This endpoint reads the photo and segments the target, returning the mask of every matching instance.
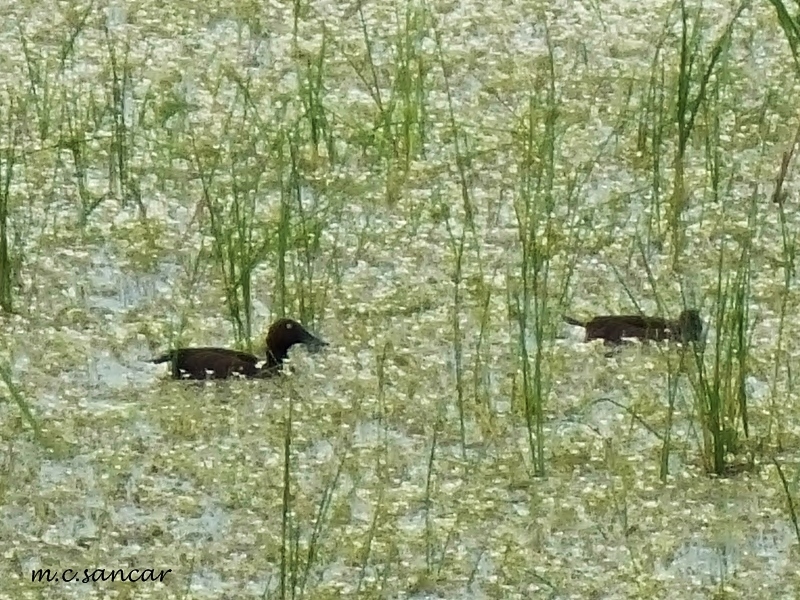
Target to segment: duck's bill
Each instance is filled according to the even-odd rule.
[[[316,336],[308,332],[307,331],[307,336],[303,342],[307,347],[309,352],[316,353],[324,347],[329,345],[327,342]]]

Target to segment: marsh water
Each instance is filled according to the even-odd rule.
[[[791,51],[773,7],[699,3],[686,7],[695,66],[690,97],[718,46],[723,50],[697,111],[677,182],[675,122],[680,74],[681,12],[672,3],[271,3],[54,5],[19,2],[5,9],[0,116],[13,284],[12,311],[1,314],[0,359],[11,377],[0,388],[0,598],[741,598],[800,597],[796,529],[774,461],[782,465],[797,504],[800,406],[793,374],[800,348],[794,247],[798,223],[795,178],[787,171],[784,203],[771,203],[777,172],[798,128],[798,82]],[[725,460],[750,466],[727,477],[709,476],[703,411],[685,349],[672,344],[631,344],[612,351],[561,322],[561,316],[643,312],[675,317],[686,304],[700,309],[706,323],[705,365],[725,354],[731,288],[746,273],[746,361],[747,436],[736,408],[726,418],[742,438],[742,454]],[[175,344],[249,348],[262,353],[268,322],[284,313],[302,320],[331,344],[321,353],[293,349],[286,374],[269,380],[175,381],[148,360]],[[249,278],[251,332],[238,340],[227,292],[245,269]],[[64,580],[63,571],[171,570],[158,581]],[[62,579],[32,583],[38,568]]]

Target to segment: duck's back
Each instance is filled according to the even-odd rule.
[[[252,377],[258,373],[257,364],[258,358],[251,354],[239,351],[222,348],[208,347],[200,347],[196,348],[183,348],[170,351],[151,361],[157,363],[172,362],[172,374],[173,378],[192,379],[223,379],[235,374]]]
[[[586,342],[595,339],[603,339],[617,343],[621,342],[623,338],[638,338],[644,340],[662,340],[670,338],[673,334],[671,330],[672,325],[668,320],[657,317],[649,317],[638,315],[610,315],[595,317],[586,323]]]

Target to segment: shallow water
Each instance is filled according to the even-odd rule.
[[[800,335],[792,321],[778,337],[782,293],[780,222],[765,199],[754,228],[748,219],[753,184],[768,190],[786,141],[784,104],[763,107],[764,97],[796,97],[791,61],[768,6],[751,7],[729,52],[729,104],[718,105],[728,177],[725,202],[709,201],[708,158],[696,139],[687,153],[687,259],[680,274],[671,269],[669,236],[646,227],[657,210],[667,210],[667,189],[657,203],[632,124],[643,111],[654,40],[661,37],[667,4],[548,7],[525,2],[501,8],[471,3],[435,7],[449,79],[445,90],[433,32],[423,19],[412,47],[425,74],[425,155],[412,153],[406,174],[401,167],[402,145],[390,148],[365,79],[353,73],[363,62],[361,16],[344,5],[308,5],[296,39],[285,7],[269,3],[251,20],[235,2],[208,13],[203,7],[114,5],[105,16],[131,67],[123,104],[130,141],[129,165],[141,191],[146,220],[135,205],[104,200],[79,228],[76,170],[68,149],[38,138],[40,121],[31,113],[24,143],[35,149],[12,181],[14,225],[27,234],[17,316],[3,316],[0,355],[42,431],[36,436],[4,384],[0,384],[0,565],[0,598],[203,597],[278,597],[283,557],[305,597],[470,598],[681,598],[794,596],[800,585],[785,495],[769,456],[776,454],[791,480],[799,452],[798,396],[790,369]],[[728,479],[707,478],[702,467],[699,407],[685,373],[677,381],[667,481],[658,478],[671,379],[677,375],[677,349],[636,344],[606,357],[602,344],[582,344],[582,332],[561,324],[559,310],[584,315],[630,310],[631,293],[648,313],[681,306],[681,290],[707,317],[708,348],[715,349],[719,247],[741,239],[754,244],[751,290],[752,347],[746,388],[757,469]],[[254,348],[278,311],[276,241],[282,199],[292,197],[293,222],[287,251],[288,311],[314,313],[313,329],[332,344],[316,354],[293,349],[289,374],[271,381],[171,382],[164,366],[145,362],[180,339],[188,345],[234,345],[219,265],[215,263],[200,171],[208,177],[215,157],[237,156],[238,182],[258,180],[253,236],[272,240],[266,259],[253,270]],[[550,240],[537,228],[538,251],[547,254],[554,339],[517,331],[521,272],[520,222],[526,109],[534,104],[534,138],[540,138],[547,34],[554,49],[560,102],[553,213],[560,227]],[[62,104],[78,117],[107,102],[108,44],[103,30],[88,24],[62,69],[52,57],[76,16],[32,6],[22,21],[33,53],[21,51],[18,31],[3,34],[9,85],[32,95],[27,60],[38,61]],[[290,179],[278,135],[303,135],[307,110],[297,91],[313,78],[314,54],[326,42],[323,101],[330,115],[336,161],[325,144],[299,143],[295,197],[279,186]],[[393,5],[363,5],[382,102],[399,102],[397,39],[405,21]],[[544,350],[543,427],[546,477],[536,477],[518,352],[521,338],[531,354]],[[173,569],[162,583],[30,584],[32,568]],[[107,117],[101,115],[89,144],[88,187],[98,197],[110,187]],[[212,201],[231,202],[233,169],[219,168],[210,184]],[[475,215],[467,220],[453,141],[458,138]],[[714,40],[730,9],[711,3],[704,36]],[[459,314],[454,318],[456,248],[463,232]],[[453,342],[456,322],[461,336],[460,368]],[[797,229],[796,213],[787,202],[788,229]],[[254,106],[242,108],[244,82]],[[580,195],[573,214],[567,190]],[[790,286],[788,314],[797,313]],[[426,16],[412,2],[409,16]],[[316,237],[321,249],[304,254]],[[675,59],[671,36],[664,52]]]

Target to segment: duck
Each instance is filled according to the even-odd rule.
[[[569,324],[585,328],[586,332],[585,342],[597,339],[603,339],[606,344],[621,344],[624,338],[637,338],[643,341],[653,341],[670,340],[683,342],[700,341],[704,324],[697,309],[684,309],[676,320],[638,315],[601,315],[585,321],[566,316],[562,318]]]
[[[271,324],[266,339],[266,360],[259,366],[260,359],[253,354],[224,348],[208,347],[178,348],[167,352],[149,361],[156,364],[170,362],[172,379],[224,379],[234,376],[250,378],[262,378],[274,376],[281,372],[283,361],[287,358],[289,349],[296,344],[304,344],[311,350],[316,350],[329,344],[310,332],[296,320],[288,318],[280,318]]]

